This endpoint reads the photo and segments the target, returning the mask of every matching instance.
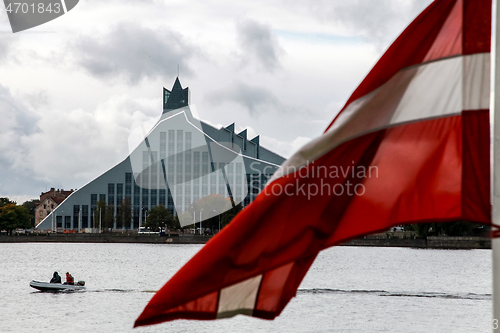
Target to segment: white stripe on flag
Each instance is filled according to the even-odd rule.
[[[259,275],[222,289],[220,293],[218,311],[218,318],[229,317],[239,313],[244,314],[251,315],[255,306],[256,299],[260,284],[262,279],[262,275]]]
[[[438,60],[404,69],[400,71],[384,84],[374,91],[354,101],[340,114],[338,118],[326,133],[308,143],[289,159],[282,166],[273,176],[271,181],[301,167],[323,155],[343,142],[371,132],[404,123],[458,114],[464,110],[489,109],[490,64],[490,53],[483,53]]]
[[[465,57],[463,69],[464,73],[463,94],[463,110],[474,110],[489,109],[490,105],[490,53],[483,53]]]

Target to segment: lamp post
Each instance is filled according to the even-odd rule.
[[[143,222],[145,222],[147,218],[147,214],[148,210],[146,207],[142,207],[143,218],[141,222],[141,227],[143,224]]]
[[[201,236],[202,226],[202,213],[203,209],[201,209],[200,214],[200,234]]]
[[[219,228],[218,232],[220,232],[220,214],[218,214],[219,222]],[[217,211],[216,210],[212,210],[216,213],[214,214],[217,214]]]
[[[193,220],[193,224],[196,231],[196,212],[193,208],[193,213],[194,217]]]

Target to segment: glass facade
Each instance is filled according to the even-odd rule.
[[[114,206],[115,204],[114,200],[115,196],[115,184],[108,184],[108,200],[107,204],[110,205]]]
[[[129,199],[129,200],[131,199],[132,187],[131,188],[132,180],[132,173],[125,173],[125,197]]]
[[[78,205],[74,205],[73,208],[73,218],[74,228],[79,228],[80,222],[80,206]]]
[[[88,205],[82,205],[82,228],[89,228],[89,212]]]
[[[116,184],[116,190],[117,188],[116,195],[116,205],[118,208],[121,204],[123,200],[123,183],[120,183]]]

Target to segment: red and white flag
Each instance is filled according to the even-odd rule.
[[[276,317],[296,293],[297,288],[319,251],[342,242],[401,224],[466,220],[486,224],[490,223],[490,136],[489,119],[491,0],[437,0],[419,15],[390,47],[355,91],[339,114],[322,135],[305,146],[287,161],[252,204],[242,211],[232,222],[210,241],[156,293],[137,320],[135,326],[147,325],[175,319],[214,319],[243,314],[269,319]]]

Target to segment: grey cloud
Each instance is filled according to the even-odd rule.
[[[342,24],[354,34],[375,42],[379,46],[385,47],[389,43],[410,23],[412,19],[428,5],[433,1],[429,0],[419,0],[407,1],[383,0],[374,1],[364,0],[352,0],[348,1],[340,0],[334,1],[328,0],[320,0],[312,2],[301,0],[299,7],[306,6],[314,16],[323,21],[329,21]]]
[[[122,22],[113,28],[110,32],[103,36],[81,36],[73,45],[77,62],[81,66],[92,75],[100,79],[112,79],[123,78],[133,85],[146,78],[153,79],[158,77],[169,78],[177,74],[177,66],[179,65],[183,75],[190,76],[192,72],[188,61],[200,51],[185,41],[182,35],[165,28],[153,29],[147,28],[135,23]]]
[[[42,186],[40,181],[33,179],[33,169],[36,162],[29,158],[31,149],[37,149],[29,144],[27,139],[32,135],[40,131],[37,124],[39,117],[35,116],[31,107],[18,99],[14,98],[6,87],[0,85],[0,120],[0,196],[5,195],[16,195],[25,194],[32,187],[36,184]]]
[[[0,62],[1,62],[6,59],[9,52],[10,46],[8,42],[8,38],[0,41]]]
[[[236,83],[231,86],[231,88],[221,91],[217,91],[210,94],[207,101],[211,104],[216,104],[222,102],[232,102],[242,106],[252,114],[258,114],[271,108],[282,108],[281,104],[274,94],[267,90],[259,87],[252,86],[242,83]]]
[[[12,54],[13,46],[15,42],[15,36],[6,29],[11,29],[6,27],[7,28],[1,30],[6,32],[1,35],[0,42],[0,63],[7,62],[5,61],[9,60],[9,56]]]
[[[0,135],[5,135],[6,133],[10,133],[10,140],[15,140],[18,136],[29,135],[39,130],[38,129],[36,123],[40,117],[34,115],[30,106],[13,97],[8,89],[4,86],[0,84],[0,117],[2,120],[0,123]]]
[[[38,91],[27,94],[26,94],[22,97],[31,105],[35,105],[39,107],[47,107],[50,103],[48,93],[46,90],[40,90]]]
[[[247,19],[237,24],[238,41],[243,52],[242,57],[244,61],[253,60],[257,62],[263,69],[271,71],[279,67],[279,56],[283,51],[277,39],[273,33],[271,26]]]

